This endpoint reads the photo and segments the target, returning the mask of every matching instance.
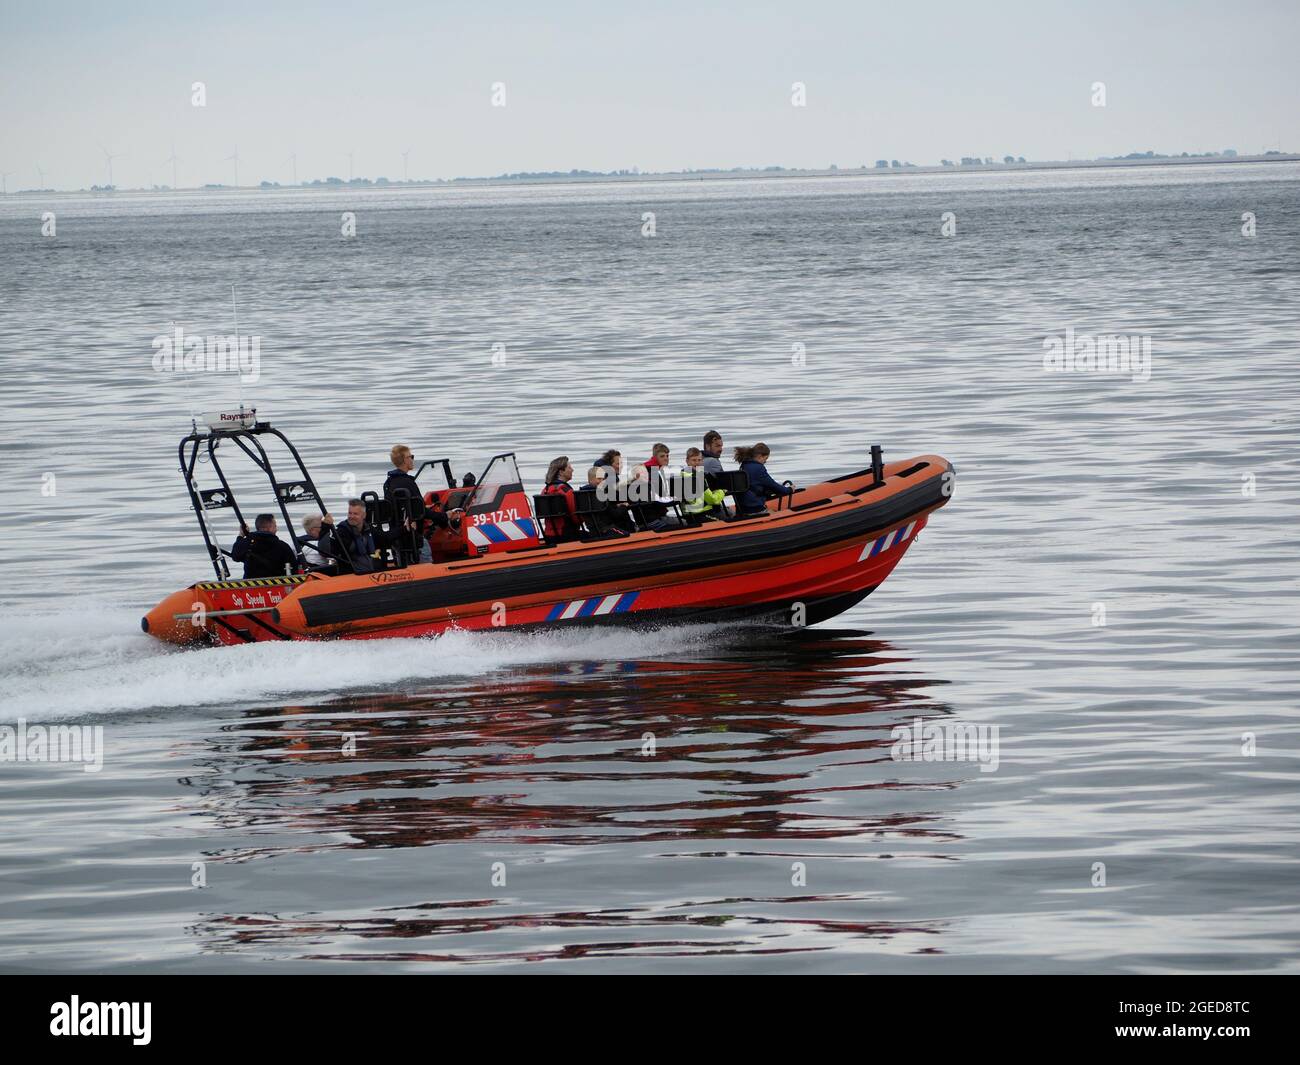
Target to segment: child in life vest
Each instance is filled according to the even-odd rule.
[[[686,467],[682,472],[683,498],[683,508],[690,521],[716,520],[721,517],[720,508],[727,493],[722,489],[709,489],[706,484],[703,466],[703,456],[700,449],[692,447],[686,451]]]

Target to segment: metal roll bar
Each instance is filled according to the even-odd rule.
[[[301,561],[301,545],[313,541],[295,531],[287,504],[309,498],[315,501],[323,515],[327,509],[298,450],[286,436],[266,422],[256,422],[251,426],[201,430],[194,421],[191,433],[181,439],[178,448],[179,464],[217,579],[229,579],[229,568],[225,560],[228,553],[215,543],[205,514],[209,511],[228,507],[233,509],[242,531],[247,523],[218,457],[218,448],[225,440],[233,441],[268,479],[287,530],[295,546],[295,553]],[[274,437],[283,444],[297,466],[301,479],[278,481],[269,455],[258,438],[266,435]],[[195,479],[195,472],[201,450],[205,452],[222,487],[216,489],[200,490]]]

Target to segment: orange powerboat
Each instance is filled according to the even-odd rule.
[[[825,621],[858,603],[884,581],[954,489],[955,473],[947,459],[930,454],[884,464],[879,447],[871,448],[871,466],[793,491],[763,516],[603,538],[584,522],[581,540],[547,543],[536,514],[556,497],[527,496],[512,452],[496,455],[473,488],[456,487],[448,460],[425,463],[416,473],[440,466],[448,485],[425,493],[425,503],[435,509],[465,511],[457,527],[411,532],[428,538],[434,562],[403,564],[404,551],[394,549],[376,561],[376,572],[308,572],[302,550],[318,545],[305,536],[293,536],[300,571],[267,578],[234,579],[212,532],[212,517],[228,508],[241,523],[245,520],[221,461],[238,451],[268,478],[288,530],[298,528],[290,509],[314,504],[320,514],[327,510],[298,451],[284,434],[244,410],[212,417],[204,431],[196,427],[180,443],[181,468],[216,575],[165,598],[141,621],[145,633],[174,644],[430,636],[452,629],[549,628],[555,626],[750,619],[799,627]],[[384,499],[365,492],[368,519],[397,542],[404,533]],[[710,476],[709,485],[737,495],[748,486],[742,471]],[[210,469],[219,483],[204,489],[197,478],[200,465]]]

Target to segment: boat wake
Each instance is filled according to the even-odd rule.
[[[453,631],[434,638],[275,643],[189,650],[165,646],[139,632],[139,610],[111,607],[101,609],[37,613],[14,617],[0,652],[0,722],[70,720],[111,713],[230,705],[251,706],[325,702],[341,694],[399,689],[428,692],[430,682],[452,677],[478,678],[536,665],[582,665],[683,656],[716,642],[722,625],[693,625],[650,630],[595,628],[532,633]]]

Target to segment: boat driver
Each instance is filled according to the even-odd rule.
[[[391,448],[390,457],[394,468],[389,470],[384,487],[384,497],[393,507],[395,527],[422,534],[422,523],[428,520],[433,528],[457,528],[464,510],[456,509],[446,513],[425,505],[423,495],[414,476],[410,472],[414,467],[414,457],[410,448],[402,443]],[[418,547],[411,541],[415,538],[408,535],[402,537],[400,547],[404,565],[431,560],[429,544],[423,535],[418,535]]]

